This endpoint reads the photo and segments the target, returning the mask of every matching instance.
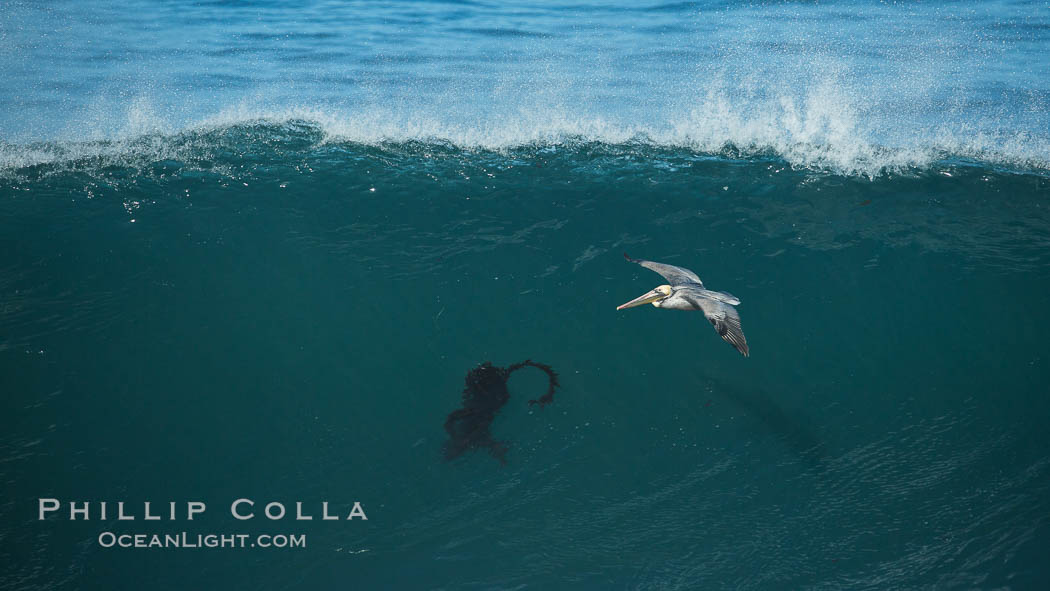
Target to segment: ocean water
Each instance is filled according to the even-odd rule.
[[[1050,7],[1044,2],[680,2],[133,2],[3,2],[0,11],[0,588],[16,589],[1044,589],[1050,582],[1050,358]],[[561,382],[551,406],[528,406],[548,385],[542,372],[524,369],[509,378],[510,399],[491,427],[510,446],[503,466],[483,450],[444,462],[445,416],[459,406],[466,374],[484,360],[503,367],[527,359],[552,365]],[[614,308],[664,282],[659,276],[623,260],[623,254],[692,268],[711,289],[734,293],[752,355],[742,358],[696,312]],[[105,534],[303,534],[306,548],[119,548],[100,542]],[[261,510],[270,501],[302,506],[314,520],[267,520]],[[178,503],[178,520],[143,521],[145,503]],[[323,521],[322,501],[343,517],[359,501],[369,519]],[[255,501],[256,518],[236,521],[228,507],[238,497]],[[91,520],[69,520],[69,501],[92,502]],[[38,520],[40,498],[61,499],[62,510]],[[207,512],[191,521],[183,516],[188,501],[206,502]],[[113,519],[116,502],[125,502],[136,521]]]

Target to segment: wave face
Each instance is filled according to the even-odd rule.
[[[469,575],[482,587],[558,586],[570,572],[576,588],[606,588],[611,580],[646,587],[818,588],[1028,586],[1046,578],[1042,550],[1050,542],[1045,337],[1050,331],[1045,295],[1050,279],[1050,177],[956,157],[874,178],[793,166],[778,153],[705,152],[638,141],[541,143],[491,150],[432,141],[362,143],[344,140],[313,121],[237,125],[84,144],[40,143],[29,163],[10,164],[0,179],[0,374],[8,376],[8,410],[0,419],[0,464],[14,498],[33,499],[48,487],[94,498],[155,499],[157,494],[205,496],[213,528],[225,527],[224,506],[256,489],[289,500],[355,490],[369,512],[368,525],[294,524],[310,537],[307,551],[250,560],[229,579],[230,554],[193,555],[194,570],[174,551],[131,562],[128,554],[102,552],[81,528],[40,530],[33,508],[4,506],[8,586],[108,587],[111,572],[128,572],[155,588],[237,587],[245,581],[326,589],[345,581],[348,560],[362,588],[414,588]],[[562,378],[555,405],[529,414],[525,402],[547,387],[540,376],[523,373],[510,381],[511,399],[492,431],[510,444],[506,469],[481,454],[442,464],[443,418],[459,404],[464,374],[481,361],[508,364],[530,358],[552,365]],[[623,253],[695,268],[709,287],[736,294],[752,355],[743,359],[695,315],[647,308],[613,311],[662,280],[622,259]],[[652,566],[624,565],[624,551]],[[164,522],[155,531],[177,531],[185,522]]]
[[[4,10],[0,139],[9,144],[119,140],[157,133],[169,134],[259,120],[312,119],[333,136],[356,142],[447,141],[461,147],[496,149],[571,138],[615,144],[642,139],[658,145],[716,152],[728,147],[754,154],[774,153],[793,165],[867,176],[929,164],[949,154],[1044,171],[1050,164],[1050,19],[1040,2],[967,5],[930,3],[908,8],[867,2],[824,5],[765,3],[749,6],[705,2],[661,5],[582,3],[566,6],[476,2],[454,3],[414,2],[364,6],[273,2],[253,8],[225,2],[116,3],[46,9],[17,1]]]
[[[0,504],[0,589],[406,588],[757,589],[1041,588],[1050,577],[1050,435],[1046,335],[1050,333],[1050,175],[1047,141],[1048,14],[1038,3],[884,5],[880,3],[577,3],[569,7],[461,0],[370,4],[213,2],[5,4],[0,14],[0,473],[8,500]],[[542,372],[516,372],[492,434],[509,445],[505,468],[479,454],[442,463],[443,420],[460,403],[466,372],[487,359],[501,368],[528,358],[553,366],[561,381],[553,406],[530,410],[525,402],[548,387]],[[745,360],[694,313],[615,307],[662,283],[658,276],[623,260],[624,254],[693,268],[710,288],[735,294],[751,355]],[[207,502],[208,513],[195,522],[38,521],[33,499],[53,495],[74,500]],[[306,533],[308,547],[294,551],[102,549],[95,537],[107,527],[123,533]],[[248,496],[258,503],[303,501],[315,521],[235,522],[225,514],[231,500]],[[368,522],[322,522],[317,503],[343,504],[362,501]]]

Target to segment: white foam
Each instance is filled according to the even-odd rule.
[[[872,177],[909,169],[922,169],[942,159],[955,156],[1029,169],[1050,170],[1050,139],[1025,132],[998,132],[993,126],[945,125],[929,130],[888,127],[850,87],[832,76],[818,82],[771,93],[769,85],[751,86],[713,82],[695,97],[661,110],[644,121],[605,116],[558,102],[492,105],[469,118],[460,110],[370,104],[339,108],[309,107],[272,108],[250,99],[179,126],[163,115],[144,97],[135,97],[124,111],[123,120],[107,134],[97,131],[106,127],[94,121],[94,133],[76,134],[69,130],[62,135],[95,137],[90,141],[61,141],[21,145],[0,143],[0,169],[7,170],[97,157],[112,161],[132,159],[139,163],[190,156],[195,149],[208,149],[202,134],[248,124],[282,125],[305,121],[320,131],[320,142],[351,142],[373,145],[414,141],[440,142],[471,150],[505,150],[519,147],[591,142],[613,144],[640,142],[659,147],[684,148],[707,154],[777,155],[791,165],[839,174]]]

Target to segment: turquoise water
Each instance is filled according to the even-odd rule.
[[[6,7],[0,116],[0,475],[4,483],[0,583],[4,588],[721,589],[1043,588],[1050,577],[1050,456],[1046,292],[1050,277],[1048,9],[1040,4],[808,5],[528,6],[484,3],[296,6],[278,2],[252,7],[232,3]],[[553,405],[529,408],[548,383],[539,370],[516,372],[492,432],[510,445],[505,467],[481,451],[443,462],[444,417],[459,406],[466,373],[482,361],[505,367],[528,358],[551,365],[561,377]],[[736,294],[751,356],[743,359],[696,313],[616,307],[664,281],[623,259],[622,252],[695,270],[709,288]],[[307,534],[306,548],[162,549],[105,548],[100,533]],[[39,498],[128,503],[137,521],[37,519]],[[227,507],[240,497],[303,505],[314,521],[234,520]],[[142,502],[205,501],[208,512],[194,521],[141,521]],[[368,520],[320,521],[323,500],[343,516],[359,500]]]

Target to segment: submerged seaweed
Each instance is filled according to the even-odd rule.
[[[463,395],[463,406],[449,414],[445,422],[445,429],[451,439],[445,444],[444,453],[446,460],[452,460],[467,451],[484,447],[488,448],[493,457],[506,464],[505,455],[509,448],[507,442],[493,439],[490,428],[497,414],[510,398],[507,382],[513,372],[528,366],[540,369],[547,373],[549,380],[547,392],[537,399],[529,400],[529,405],[538,404],[542,407],[552,402],[554,391],[558,386],[557,373],[548,365],[527,360],[504,368],[493,366],[488,360],[467,373]]]

